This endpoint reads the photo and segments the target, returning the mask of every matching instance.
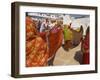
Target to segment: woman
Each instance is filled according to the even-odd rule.
[[[49,20],[47,19],[45,19],[42,23],[41,25],[40,32],[45,32],[45,31],[50,29],[49,24]]]
[[[90,35],[89,31],[89,27],[88,26],[86,33],[86,35],[82,42],[82,46],[83,56],[83,64],[89,64],[90,62],[90,53],[89,49],[90,51],[89,46],[89,39]]]
[[[73,39],[73,34],[70,28],[70,26],[66,25],[65,24],[63,29],[64,39],[64,48],[65,50],[69,50],[69,47],[70,49],[72,42],[71,44],[72,37]]]
[[[47,62],[49,54],[47,44],[38,34],[36,27],[35,21],[30,18],[32,17],[26,17],[26,67],[42,66],[46,66],[47,64]]]

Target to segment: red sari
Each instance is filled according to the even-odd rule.
[[[85,38],[82,43],[82,47],[83,55],[83,64],[89,64],[90,62],[90,57],[89,44],[89,35],[90,37],[89,33],[90,32],[88,32],[85,37]]]

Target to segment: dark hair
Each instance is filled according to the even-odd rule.
[[[86,29],[86,34],[89,33],[90,30],[88,25],[87,31]]]

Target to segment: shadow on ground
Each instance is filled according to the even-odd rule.
[[[83,56],[83,55],[82,51],[77,51],[74,57],[75,61],[76,60],[81,64],[82,64]]]

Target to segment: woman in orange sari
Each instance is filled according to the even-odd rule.
[[[42,66],[46,66],[47,64],[47,62],[49,54],[48,48],[46,43],[38,34],[38,30],[37,32],[35,21],[30,18],[32,17],[26,17],[26,67]]]

